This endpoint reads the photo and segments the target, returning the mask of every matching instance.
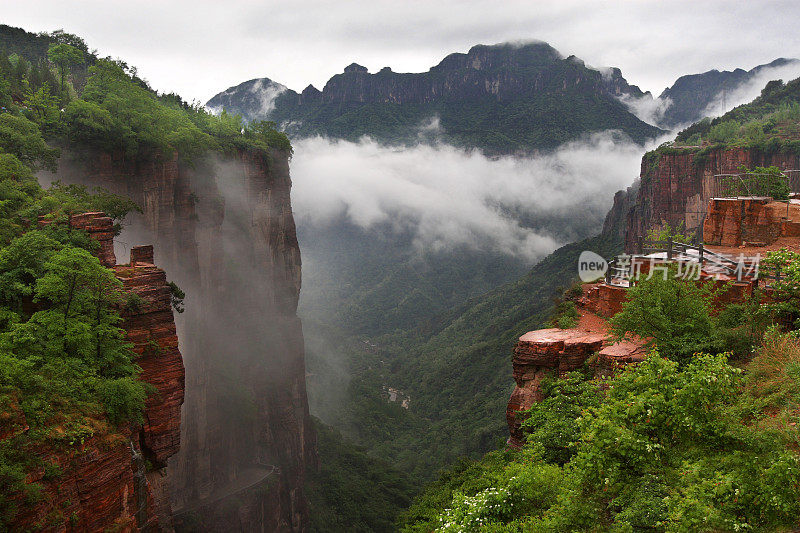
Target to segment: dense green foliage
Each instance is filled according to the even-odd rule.
[[[492,453],[476,465],[460,466],[429,487],[405,516],[403,531],[636,531],[730,531],[747,529],[765,531],[793,528],[800,513],[800,466],[797,455],[785,447],[797,439],[797,429],[779,431],[756,424],[769,416],[757,406],[764,406],[755,376],[741,378],[741,371],[727,364],[725,356],[699,355],[681,370],[677,364],[654,354],[639,366],[626,368],[601,394],[598,383],[583,382],[576,376],[548,388],[549,398],[557,399],[560,412],[554,412],[554,403],[546,401],[532,406],[529,439],[522,452]],[[800,351],[795,343],[791,360],[775,360],[774,351],[766,350],[757,358],[771,359],[763,367],[785,364],[779,371],[792,373]],[[797,377],[778,384],[784,403],[797,401]],[[553,436],[564,438],[564,448],[552,450]]]
[[[544,400],[532,406],[523,422],[527,442],[521,452],[493,452],[477,463],[461,463],[428,487],[402,517],[403,531],[691,531],[786,530],[796,526],[800,510],[800,460],[798,456],[800,403],[800,345],[795,332],[781,333],[778,325],[766,326],[774,317],[791,329],[797,313],[799,255],[785,250],[768,254],[766,269],[779,268],[786,276],[775,284],[775,300],[762,306],[757,295],[750,300],[712,312],[712,300],[721,289],[674,277],[675,271],[640,279],[628,294],[629,300],[612,320],[613,330],[619,336],[631,331],[652,338],[655,351],[642,364],[628,366],[610,380],[592,379],[592,372],[574,372],[561,379],[546,378],[540,385]],[[742,357],[756,356],[742,369],[729,365],[728,354],[706,355],[703,350],[721,351],[735,347]]]
[[[36,167],[54,165],[54,151],[47,146],[37,125],[20,115],[0,114],[0,319],[0,402],[4,407],[0,428],[11,436],[0,441],[0,525],[12,517],[16,509],[9,496],[21,491],[35,498],[37,486],[22,483],[28,469],[41,466],[28,450],[77,445],[95,433],[111,430],[98,421],[105,417],[114,423],[139,421],[148,389],[136,379],[139,371],[133,353],[120,328],[121,282],[91,253],[97,245],[84,231],[71,230],[64,222],[70,214],[106,208],[119,223],[133,206],[129,201],[100,190],[92,194],[82,187],[54,185],[50,190],[42,190],[32,175]],[[36,230],[40,217],[52,222]]]
[[[79,37],[59,31],[35,36],[2,26],[0,30],[0,414],[0,530],[13,518],[17,505],[39,497],[39,484],[24,483],[25,476],[34,469],[44,468],[48,481],[61,473],[44,459],[49,453],[81,445],[92,436],[102,445],[121,438],[117,427],[142,421],[142,412],[150,387],[139,381],[135,354],[120,328],[120,308],[142,306],[141,298],[123,297],[120,281],[92,255],[97,245],[86,232],[71,229],[66,222],[70,214],[102,210],[114,219],[118,233],[127,213],[137,208],[131,201],[100,190],[56,183],[44,191],[34,177],[39,169],[55,170],[60,150],[52,146],[67,147],[71,152],[92,151],[123,152],[130,159],[168,158],[175,152],[185,165],[212,152],[252,151],[268,160],[273,149],[291,152],[289,140],[269,123],[243,124],[240,117],[225,114],[216,118],[198,105],[189,105],[176,95],[157,94],[124,62],[96,56]],[[185,294],[175,285],[170,286],[173,306],[180,312]]]
[[[779,278],[772,281],[773,294],[770,300],[764,307],[780,322],[793,329],[800,329],[800,294],[797,289],[800,285],[800,253],[785,249],[767,252],[762,263],[762,271],[768,275],[777,276]]]
[[[509,370],[510,350],[521,333],[546,326],[552,315],[553,296],[559,294],[566,284],[577,277],[576,264],[581,251],[591,249],[607,257],[619,251],[619,243],[611,237],[597,237],[563,247],[544,259],[520,279],[473,298],[449,311],[426,321],[409,333],[396,333],[369,337],[375,347],[341,338],[330,330],[323,330],[320,343],[306,328],[311,383],[321,375],[338,375],[340,381],[334,386],[325,387],[327,401],[336,387],[344,387],[341,402],[319,401],[326,410],[322,418],[365,447],[371,455],[388,459],[396,467],[409,473],[415,483],[430,480],[439,469],[463,456],[476,458],[503,443],[508,434],[503,414],[513,385]],[[397,388],[410,397],[409,409],[388,401],[384,386]],[[345,370],[324,366],[331,358],[327,350],[334,350],[344,357]]]
[[[623,304],[622,310],[610,319],[612,334],[621,339],[633,334],[648,340],[649,346],[656,346],[663,356],[681,362],[688,361],[696,352],[730,352],[741,357],[748,356],[759,342],[771,318],[766,307],[759,305],[759,297],[757,293],[742,303],[726,305],[717,314],[713,310],[714,302],[728,290],[729,286],[717,286],[713,281],[700,282],[678,276],[677,267],[662,270],[658,266],[652,276],[644,275],[628,291],[628,301]]]
[[[678,360],[686,360],[696,352],[708,350],[713,342],[713,323],[711,315],[714,294],[711,283],[698,284],[692,280],[677,279],[675,269],[639,279],[636,285],[628,289],[628,301],[623,304],[622,311],[611,318],[612,331],[618,338],[623,338],[630,332],[644,338],[649,338],[664,356]]]
[[[16,47],[20,52],[9,55],[0,48],[0,106],[12,114],[23,116],[37,124],[48,140],[75,147],[109,151],[123,151],[131,158],[167,157],[175,151],[188,163],[212,150],[230,154],[233,150],[252,150],[268,154],[272,148],[291,152],[291,146],[286,136],[276,130],[274,124],[267,122],[244,123],[240,117],[224,113],[215,117],[197,103],[189,104],[174,94],[157,94],[145,81],[138,77],[136,69],[117,59],[101,58],[89,51],[84,41],[76,36],[62,32],[55,32],[48,35],[26,36],[35,46]],[[48,42],[44,54],[39,53],[39,40]]]
[[[311,508],[311,531],[319,533],[326,532],[361,532],[366,533],[393,532],[396,518],[400,512],[409,506],[412,487],[406,475],[392,467],[384,461],[375,459],[366,454],[364,450],[346,441],[336,430],[317,422],[316,426],[319,465],[319,470],[311,474],[306,488]]]
[[[713,147],[738,146],[758,149],[770,153],[779,152],[800,153],[800,141],[796,140],[800,131],[800,78],[784,84],[780,81],[769,82],[763,90],[760,96],[750,103],[739,106],[721,116],[714,119],[705,119],[696,123],[679,133],[676,139],[676,146],[687,145],[694,146],[703,143],[706,148]]]

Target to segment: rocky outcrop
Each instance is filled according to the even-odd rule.
[[[130,197],[142,207],[143,215],[135,217],[118,241],[118,250],[139,242],[155,242],[156,262],[166,268],[175,282],[186,292],[186,312],[178,316],[177,327],[186,363],[186,390],[179,453],[169,461],[169,485],[173,506],[181,511],[177,524],[197,530],[227,531],[231,523],[239,524],[242,530],[302,531],[308,522],[308,509],[303,489],[306,469],[315,465],[315,441],[306,399],[302,328],[296,312],[300,286],[300,258],[291,206],[288,154],[274,150],[271,154],[240,152],[224,158],[208,158],[185,162],[174,156],[128,160],[123,153],[78,153],[66,147],[59,166],[58,180],[106,188]],[[249,483],[252,471],[260,469],[271,472],[266,485]],[[168,409],[147,420],[155,427],[167,427],[170,413]],[[149,442],[155,454],[172,446],[169,438]],[[137,271],[146,272],[147,259],[135,259]],[[168,345],[169,330],[154,334]],[[218,496],[230,490],[233,500]],[[237,521],[230,522],[232,511]]]
[[[618,312],[626,298],[624,288],[599,283],[584,285],[584,294],[575,300],[581,316],[577,327],[569,329],[549,328],[529,332],[520,337],[513,350],[512,362],[513,376],[516,385],[507,404],[506,417],[510,435],[507,443],[513,447],[520,447],[525,440],[521,426],[522,418],[521,411],[526,411],[535,403],[542,401],[541,381],[547,376],[562,377],[568,372],[589,368],[596,378],[612,377],[621,367],[642,361],[648,352],[645,340],[635,338],[616,342],[610,338],[608,325],[606,320]]]
[[[130,264],[115,267],[115,274],[123,283],[123,289],[126,293],[139,296],[140,302],[136,308],[126,307],[121,312],[127,339],[133,344],[133,351],[138,354],[137,363],[142,369],[140,379],[154,386],[156,390],[147,400],[143,427],[141,433],[141,446],[151,464],[165,468],[168,459],[177,453],[180,447],[181,409],[184,399],[184,387],[185,375],[172,308],[172,294],[165,271],[153,265],[153,246],[132,247]]]
[[[771,244],[781,237],[800,237],[800,206],[783,202],[775,202],[768,198],[720,198],[710,200],[703,230],[704,239],[706,244],[733,247],[737,247],[748,243]]]
[[[152,246],[136,252],[149,251],[150,262],[117,266],[113,248],[113,222],[103,213],[86,213],[70,217],[71,227],[85,230],[100,243],[96,254],[105,266],[111,268],[122,282],[124,293],[138,295],[136,307],[126,306],[120,310],[123,320],[121,325],[139,357],[135,360],[142,369],[139,379],[154,387],[146,401],[143,424],[113,428],[103,419],[90,420],[91,435],[78,445],[62,446],[35,451],[44,462],[62,473],[55,478],[42,467],[30,473],[25,481],[42,485],[42,497],[33,504],[20,506],[13,524],[13,530],[91,531],[172,531],[172,514],[166,482],[166,463],[180,448],[181,408],[184,398],[184,371],[171,304],[171,294],[164,271],[152,264]],[[0,432],[0,440],[27,428],[22,413],[15,416],[12,408],[11,424],[2,424],[11,430]]]
[[[623,216],[626,220],[625,239],[626,251],[635,252],[641,239],[646,238],[648,230],[668,224],[675,226],[681,224],[689,230],[697,230],[701,225],[706,212],[709,199],[719,195],[720,191],[715,175],[736,173],[742,164],[746,168],[776,166],[781,169],[800,169],[800,155],[780,153],[765,153],[758,150],[741,148],[713,150],[703,155],[692,149],[651,152],[642,159],[641,182],[633,203],[628,199],[615,199],[615,205],[629,206]]]
[[[590,287],[579,303],[583,307],[596,314],[602,317],[610,318],[622,310],[622,306],[627,300],[627,290],[623,287],[600,283]]]
[[[89,212],[70,216],[69,221],[69,225],[74,228],[86,231],[92,239],[99,243],[99,248],[96,254],[102,264],[110,268],[116,266],[116,258],[114,250],[114,236],[113,221],[103,213],[99,212]]]
[[[529,332],[522,336],[514,348],[512,361],[513,375],[516,385],[508,403],[506,415],[510,433],[509,444],[513,446],[520,446],[524,440],[517,412],[529,409],[533,403],[540,402],[543,398],[540,389],[540,384],[543,378],[551,374],[561,374],[581,368],[586,360],[601,349],[606,335],[602,333],[592,333],[580,330],[563,330],[554,328]]]
[[[636,199],[639,187],[639,179],[633,185],[625,190],[620,190],[615,193],[612,206],[605,218],[602,231],[603,235],[611,236],[620,242],[624,242],[628,213],[636,205]]]
[[[541,382],[547,376],[563,377],[565,373],[580,369],[589,363],[597,377],[609,377],[622,366],[642,361],[647,353],[641,342],[627,341],[612,343],[607,340],[608,335],[604,328],[591,330],[580,327],[576,329],[561,329],[555,328],[532,331],[520,337],[513,351],[512,363],[514,380],[516,385],[507,405],[506,417],[510,435],[507,443],[513,447],[520,447],[525,440],[521,425],[522,420],[519,412],[527,410],[535,403],[542,401]]]

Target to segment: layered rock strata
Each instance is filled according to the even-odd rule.
[[[800,237],[800,206],[783,202],[775,202],[768,198],[721,198],[710,200],[703,230],[705,244],[725,246],[740,246],[746,244],[771,244],[781,237]]]
[[[617,226],[616,221],[624,220],[624,236],[626,252],[637,252],[640,241],[646,238],[650,229],[662,227],[667,224],[676,227],[681,224],[688,230],[699,230],[705,216],[709,200],[721,195],[719,175],[737,173],[742,165],[747,168],[776,166],[782,170],[800,169],[800,156],[788,153],[766,153],[758,150],[745,148],[715,149],[706,154],[699,154],[693,149],[677,150],[670,153],[655,153],[642,159],[639,187],[618,195],[615,199],[614,206],[607,216],[606,233],[610,234]]]
[[[103,265],[112,269],[122,282],[124,293],[137,295],[140,305],[136,308],[124,307],[121,312],[127,340],[132,343],[138,356],[136,362],[143,370],[138,378],[154,387],[145,404],[144,424],[113,429],[102,419],[92,420],[93,433],[80,444],[38,451],[43,463],[55,464],[63,474],[54,479],[42,467],[31,473],[25,481],[42,485],[42,496],[36,504],[20,505],[13,524],[13,530],[91,531],[172,531],[172,514],[166,482],[166,462],[180,449],[181,407],[184,397],[184,371],[171,304],[171,293],[164,271],[152,264],[152,247],[144,247],[149,250],[150,264],[117,265],[113,247],[113,222],[102,213],[87,213],[71,217],[70,226],[85,230],[100,243],[97,254]],[[13,430],[1,432],[0,439],[11,437],[27,427],[21,410],[14,417]]]

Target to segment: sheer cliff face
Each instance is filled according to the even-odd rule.
[[[68,149],[59,166],[59,180],[101,186],[133,198],[144,210],[118,239],[125,245],[155,242],[156,260],[186,293],[186,312],[178,317],[178,330],[186,366],[186,387],[180,451],[169,463],[172,503],[178,525],[188,522],[196,529],[215,530],[301,531],[309,518],[303,489],[306,467],[315,462],[314,439],[307,407],[302,330],[296,311],[300,285],[300,258],[291,206],[288,154],[276,151],[269,156],[244,152],[225,159],[210,158],[186,164],[175,158],[134,162],[114,154],[70,154]]]
[[[743,165],[748,168],[756,166],[776,166],[782,169],[800,169],[800,156],[780,153],[768,154],[754,149],[732,148],[713,151],[703,157],[697,157],[691,152],[672,154],[661,154],[652,159],[648,156],[642,159],[641,182],[626,192],[616,193],[614,205],[607,217],[604,233],[614,232],[616,228],[624,227],[625,246],[627,251],[636,251],[638,240],[646,237],[649,229],[663,227],[666,223],[675,226],[681,223],[690,231],[700,228],[710,198],[717,194],[714,175],[738,172],[738,168]]]

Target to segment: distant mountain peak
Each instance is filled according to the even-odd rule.
[[[702,73],[680,76],[670,88],[666,88],[658,98],[671,103],[666,107],[662,121],[663,125],[670,128],[695,122],[710,114],[718,114],[736,105],[752,100],[772,77],[792,79],[800,75],[800,60],[789,58],[777,58],[771,62],[754,67],[748,71],[741,68],[730,70],[721,70],[713,69]]]
[[[220,113],[223,109],[232,110],[244,106],[248,107],[253,115],[267,116],[274,108],[276,98],[288,89],[285,86],[266,77],[262,78],[252,79],[230,88],[216,95],[207,102],[206,106],[214,113]]]
[[[643,94],[638,87],[628,84],[619,69],[594,70],[575,56],[565,57],[546,42],[532,41],[472,46],[468,51],[449,54],[426,72],[397,73],[386,67],[375,73],[354,62],[328,80],[321,91],[309,86],[301,93],[285,89],[269,101],[271,110],[266,116],[252,85],[238,86],[217,95],[209,104],[217,106],[223,103],[228,110],[240,114],[248,120],[268,118],[284,126],[287,133],[297,137],[319,135],[355,140],[368,136],[378,141],[396,144],[440,141],[468,148],[480,148],[492,154],[527,152],[553,148],[589,133],[618,129],[640,143],[662,132],[637,118],[617,99],[624,95],[638,97]],[[439,126],[435,139],[419,134],[434,118]],[[232,94],[238,91],[243,93],[238,101]]]
[[[344,69],[344,73],[368,73],[368,69],[365,67],[354,62],[349,65]]]

